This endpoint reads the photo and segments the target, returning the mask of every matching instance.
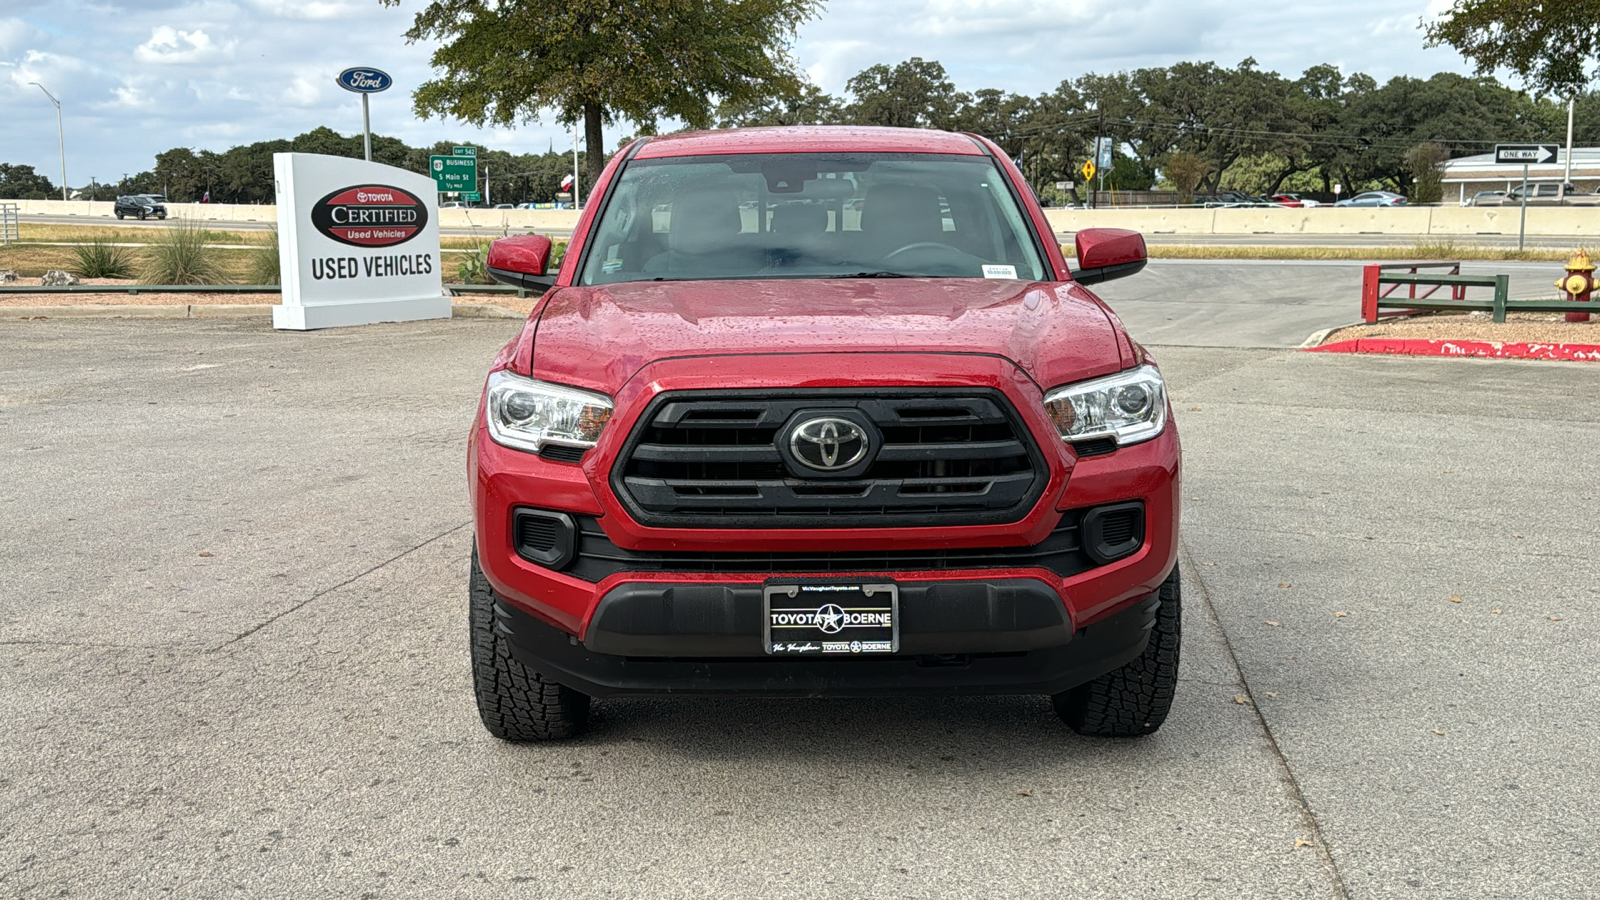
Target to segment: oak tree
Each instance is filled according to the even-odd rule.
[[[553,109],[561,123],[583,122],[587,154],[587,184],[595,184],[606,160],[602,125],[620,116],[650,131],[660,117],[678,118],[692,127],[708,127],[719,102],[739,103],[798,92],[800,83],[790,48],[799,26],[820,11],[821,0],[435,0],[416,13],[406,39],[440,41],[430,60],[439,74],[414,91],[414,107],[419,115],[451,116],[476,125],[513,126]],[[384,5],[395,6],[400,0],[380,0]]]
[[[1425,27],[1427,46],[1450,45],[1473,63],[1479,75],[1489,75],[1501,67],[1515,72],[1535,94],[1569,98],[1580,92],[1594,76],[1596,64],[1593,48],[1600,42],[1600,0],[1561,0],[1557,2],[1529,2],[1525,0],[1455,0],[1449,10]]]

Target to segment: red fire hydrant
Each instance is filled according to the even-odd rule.
[[[1597,283],[1594,274],[1596,267],[1585,251],[1580,249],[1571,258],[1565,267],[1566,275],[1554,284],[1567,295],[1569,301],[1589,302]],[[1588,322],[1591,314],[1569,312],[1564,315],[1567,322]]]

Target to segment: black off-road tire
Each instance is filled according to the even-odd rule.
[[[1177,566],[1159,588],[1160,606],[1146,648],[1140,656],[1121,668],[1053,697],[1056,713],[1073,731],[1087,736],[1128,738],[1151,734],[1160,728],[1168,714],[1174,697],[1178,673],[1181,630],[1181,586],[1179,570]]]
[[[118,211],[114,214],[118,220],[123,220],[125,216],[124,212]]]
[[[469,620],[471,659],[475,697],[483,724],[493,736],[511,742],[547,741],[569,738],[581,731],[588,718],[591,698],[587,695],[545,679],[513,657],[505,639],[496,629],[493,606],[496,601],[491,587],[481,569],[474,548],[469,585]]]

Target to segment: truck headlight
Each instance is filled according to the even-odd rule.
[[[486,410],[487,425],[492,439],[503,446],[538,453],[546,444],[586,448],[593,447],[613,412],[613,404],[610,398],[603,395],[524,377],[502,370],[491,374],[488,380]]]
[[[1095,438],[1114,437],[1120,447],[1154,438],[1164,429],[1168,407],[1163,378],[1155,367],[1146,365],[1117,374],[1059,387],[1048,392],[1044,399],[1047,414],[1065,441],[1076,441]]]

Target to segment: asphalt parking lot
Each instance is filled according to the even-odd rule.
[[[943,897],[1506,898],[1591,896],[1600,873],[1593,761],[1599,749],[1593,451],[1600,437],[1600,367],[1571,364],[1324,356],[1294,352],[1303,322],[1230,342],[1227,309],[1178,333],[1165,295],[1143,296],[1104,290],[1164,364],[1185,438],[1185,644],[1179,701],[1163,731],[1133,743],[1075,738],[1040,699],[887,700],[618,700],[598,703],[592,733],[570,744],[514,748],[486,736],[471,705],[464,618],[469,541],[463,443],[487,362],[518,322],[470,320],[280,335],[259,321],[0,321],[0,897]]]

